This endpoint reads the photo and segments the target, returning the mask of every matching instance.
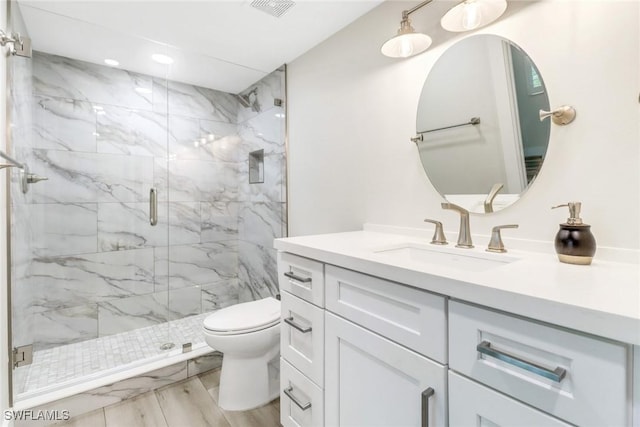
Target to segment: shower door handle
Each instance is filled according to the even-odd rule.
[[[156,226],[158,221],[157,198],[157,188],[150,188],[149,216],[150,226]]]

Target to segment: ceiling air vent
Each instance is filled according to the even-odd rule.
[[[295,5],[295,2],[288,0],[254,0],[251,2],[251,6],[259,10],[268,14],[279,18],[288,11],[291,7]]]

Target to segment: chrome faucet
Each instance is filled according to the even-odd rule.
[[[495,198],[498,193],[504,186],[505,185],[501,183],[497,183],[492,186],[484,202],[484,209],[485,213],[490,213],[494,212],[493,207],[493,202]]]
[[[469,211],[459,206],[452,203],[441,203],[441,207],[444,209],[454,210],[460,214],[460,225],[457,244],[456,243],[456,247],[465,248],[473,248],[473,247],[470,229],[469,215]]]

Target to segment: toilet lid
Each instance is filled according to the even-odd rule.
[[[218,332],[243,332],[262,329],[278,323],[280,319],[280,301],[271,297],[265,299],[237,304],[220,310],[208,316],[204,321],[204,328],[211,331]]]

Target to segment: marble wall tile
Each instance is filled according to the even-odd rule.
[[[34,332],[33,323],[34,317],[31,309],[30,311],[31,298],[24,296],[25,292],[21,289],[14,288],[12,291],[12,296],[14,296],[12,303],[12,320],[11,331],[9,331],[12,335],[12,345],[15,347],[32,344],[34,341]],[[24,301],[17,304],[16,300],[18,296]]]
[[[239,201],[266,202],[282,202],[286,201],[286,190],[285,186],[286,182],[286,160],[284,154],[272,154],[264,157],[264,182],[260,183],[249,183],[249,160],[239,163]]]
[[[14,56],[7,63],[7,77],[9,84],[7,85],[8,95],[11,101],[7,106],[9,118],[8,119],[12,150],[16,158],[21,159],[22,155],[21,149],[31,150],[32,146],[32,134],[33,114],[32,95],[33,91],[32,78],[32,63],[31,59]]]
[[[200,134],[207,137],[214,136],[214,141],[207,144],[199,150],[197,154],[204,154],[218,161],[234,162],[238,161],[239,151],[242,141],[238,133],[238,129],[236,125],[201,119],[199,120],[200,130]]]
[[[31,220],[29,225],[33,235],[32,248],[34,256],[49,256],[91,253],[97,252],[98,211],[98,205],[94,203],[74,204],[33,204],[29,206]]]
[[[111,335],[136,329],[142,328],[201,313],[201,290],[199,286],[193,286],[174,291],[164,291],[112,300],[98,304],[99,336]]]
[[[34,96],[33,101],[34,108],[33,143],[34,148],[90,152],[96,152],[96,113],[90,102],[61,98]]]
[[[285,154],[284,134],[285,130],[285,122],[284,109],[281,107],[275,107],[245,122],[238,124],[238,135],[242,141],[239,154],[241,160],[245,158],[250,152],[264,148],[264,156],[272,154]]]
[[[29,268],[27,277],[21,284],[23,298],[30,299],[29,304],[34,311],[44,311],[84,305],[112,299],[153,292],[154,284],[153,259],[153,249],[136,250],[58,257],[35,257]]]
[[[40,52],[34,52],[33,59],[33,82],[35,94],[93,102],[103,104],[123,106],[133,108],[150,110],[152,106],[151,95],[134,90],[139,87],[152,89],[152,77],[117,68],[107,67]]]
[[[237,123],[241,123],[254,117],[274,107],[274,100],[279,99],[284,100],[284,70],[276,70],[240,93],[242,95],[251,102],[251,106],[247,107],[240,105],[238,109]]]
[[[273,248],[273,240],[282,236],[284,212],[284,205],[281,203],[265,202],[246,202],[240,204],[239,217],[239,240],[254,243],[268,249]]]
[[[98,337],[98,313],[97,304],[86,305],[57,310],[48,311],[34,314],[33,324],[34,332],[33,338],[34,350],[39,350],[82,341]]]
[[[277,277],[277,260],[276,256],[277,252],[275,249],[269,249],[254,243],[240,241],[239,244],[239,266],[238,272],[239,294],[239,302],[245,302],[264,298],[268,296],[275,296],[279,291]]]
[[[111,335],[123,332],[167,322],[171,317],[168,308],[168,292],[164,291],[145,295],[133,296],[126,298],[116,299],[104,302],[98,304],[99,336]]]
[[[98,210],[98,246],[100,251],[115,251],[138,248],[163,246],[168,244],[166,203],[158,204],[158,213],[159,221],[157,226],[151,226],[149,220],[149,202],[145,203],[100,203]],[[160,225],[160,217],[164,218],[164,224]]]
[[[230,279],[210,284],[204,285],[201,287],[202,305],[202,312],[211,312],[239,303],[239,287],[237,279]]]
[[[121,154],[139,156],[149,156],[166,157],[168,152],[168,140],[169,142],[167,115],[148,111],[119,107],[104,106],[102,110],[97,112],[97,151],[101,153]]]
[[[154,111],[159,112],[165,112],[168,104],[168,113],[172,115],[192,117],[231,123],[236,123],[238,102],[234,95],[206,88],[194,86],[182,83],[153,78],[154,94]]]
[[[201,216],[200,203],[194,202],[158,202],[158,223],[155,227],[149,224],[149,203],[100,203],[98,213],[98,241],[99,249],[103,251],[109,251],[147,247],[156,247],[169,245],[180,245],[200,242],[201,230]]]
[[[179,245],[155,249],[155,272],[156,282],[161,286],[168,283],[171,290],[190,286],[208,284],[219,281],[236,278],[238,262],[238,241],[226,241],[224,242],[213,242],[191,245]]]
[[[31,165],[31,170],[50,179],[31,186],[30,193],[34,203],[69,203],[122,202],[139,202],[148,200],[149,190],[153,182],[153,158],[89,153],[84,153],[50,150],[34,150],[35,161]]]
[[[240,139],[237,134],[237,128],[235,124],[180,116],[169,116],[169,132],[170,136],[169,145],[171,159],[185,159],[234,162],[238,159],[236,153]]]
[[[222,353],[216,351],[197,358],[188,360],[188,368],[187,366],[188,377],[190,377],[201,374],[214,369],[219,369],[222,364]]]
[[[134,377],[112,384],[81,393],[34,408],[34,410],[53,411],[69,410],[72,418],[97,409],[102,408],[173,383],[187,378],[187,362],[185,361],[138,376]],[[30,427],[43,426],[48,423],[39,423],[22,422],[16,423],[16,427]]]
[[[233,240],[238,238],[238,202],[216,202],[212,203],[204,202],[200,204],[201,214],[201,242],[211,242]]]
[[[172,160],[168,162],[157,159],[155,166],[155,174],[160,200],[183,201],[188,202],[197,201],[206,202],[229,201],[237,200],[238,194],[237,172],[238,164],[226,162],[212,162],[196,160]]]
[[[202,299],[201,297],[202,291],[200,286],[193,286],[169,291],[169,300],[168,305],[170,316],[172,320],[194,315],[201,314],[202,312]]]

